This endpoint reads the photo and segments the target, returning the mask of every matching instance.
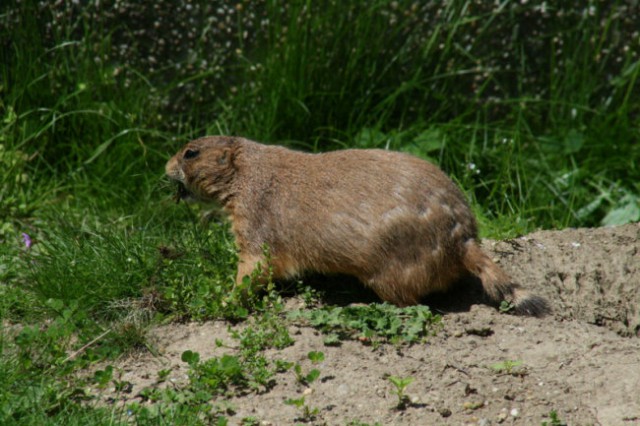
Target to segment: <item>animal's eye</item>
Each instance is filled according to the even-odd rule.
[[[198,156],[199,155],[199,151],[191,149],[187,149],[184,153],[183,158],[186,159],[192,159]]]

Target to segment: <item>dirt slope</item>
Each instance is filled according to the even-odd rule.
[[[358,342],[345,342],[339,347],[325,347],[319,334],[311,328],[291,326],[295,344],[281,351],[271,351],[267,357],[300,363],[305,370],[312,369],[306,354],[313,350],[325,352],[325,360],[315,367],[321,371],[321,377],[307,389],[297,383],[292,372],[276,375],[277,385],[268,393],[235,398],[230,401],[236,411],[229,424],[239,424],[243,417],[254,416],[267,425],[297,424],[300,410],[284,403],[284,399],[305,396],[307,404],[320,410],[313,424],[344,425],[353,420],[390,425],[475,424],[540,425],[554,409],[559,418],[571,425],[640,425],[640,223],[622,227],[538,232],[517,239],[499,242],[485,241],[484,246],[517,281],[549,300],[554,310],[553,316],[542,319],[517,317],[501,314],[491,307],[474,304],[444,315],[444,330],[425,344],[397,348],[387,344],[375,350]],[[173,368],[171,378],[184,381],[186,369],[179,356],[187,349],[199,352],[202,360],[222,353],[213,343],[218,338],[232,344],[226,323],[216,323],[161,326],[153,331],[162,356],[141,355],[121,361],[122,379],[133,382],[132,400],[140,389],[151,384],[161,368]],[[401,411],[394,408],[397,401],[386,375],[415,378],[406,391],[414,404]],[[521,361],[511,372],[496,372],[491,366],[504,361]],[[298,301],[294,298],[288,302],[294,306]]]

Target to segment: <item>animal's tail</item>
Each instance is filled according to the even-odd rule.
[[[482,251],[475,241],[471,240],[466,243],[466,250],[463,261],[466,269],[481,280],[484,291],[493,302],[498,303],[505,301],[513,305],[516,314],[540,317],[547,315],[551,312],[550,306],[544,298],[532,294],[515,283],[511,279],[507,274]]]

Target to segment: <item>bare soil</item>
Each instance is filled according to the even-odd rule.
[[[283,402],[287,399],[305,396],[307,405],[320,410],[312,424],[344,425],[354,420],[369,424],[398,425],[472,424],[477,425],[539,425],[551,421],[548,414],[554,409],[561,420],[571,425],[640,425],[640,223],[620,227],[536,232],[523,237],[499,242],[485,241],[483,245],[514,279],[535,293],[547,298],[553,308],[553,315],[541,319],[501,314],[496,309],[453,294],[431,300],[431,306],[444,312],[444,328],[426,344],[403,346],[384,345],[374,348],[357,341],[346,341],[339,347],[324,347],[322,336],[315,329],[293,324],[289,330],[296,343],[284,350],[267,352],[266,357],[300,363],[304,370],[318,368],[321,372],[320,379],[305,387],[297,383],[291,371],[276,375],[276,387],[263,394],[250,394],[228,400],[236,413],[230,416],[230,424],[240,424],[243,417],[255,417],[265,425],[286,425],[300,423],[300,410]],[[184,381],[187,367],[180,359],[182,352],[189,349],[200,353],[202,360],[230,350],[215,347],[216,338],[235,345],[228,333],[229,323],[211,322],[203,324],[173,324],[158,327],[151,332],[161,355],[142,354],[120,361],[121,379],[133,382],[132,401],[143,387],[153,384],[160,369],[170,369],[172,381]],[[412,403],[400,411],[388,375],[415,378],[406,391]],[[325,361],[312,367],[306,356],[309,351],[324,351]],[[506,361],[518,361],[520,365],[499,372],[491,366]],[[294,309],[303,303],[294,296],[287,301]]]

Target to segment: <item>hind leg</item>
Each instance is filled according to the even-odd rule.
[[[426,256],[422,256],[409,263],[405,260],[398,262],[389,262],[384,269],[378,271],[367,279],[362,281],[368,286],[373,289],[380,298],[401,307],[419,304],[424,296],[437,292],[446,291],[457,278],[459,278],[462,267],[456,267],[452,264],[444,264],[442,259]],[[454,259],[448,259],[450,263]]]
[[[383,301],[391,303],[400,307],[404,307],[419,304],[422,294],[402,280],[402,278],[397,275],[387,273],[383,273],[362,281],[376,293]]]

